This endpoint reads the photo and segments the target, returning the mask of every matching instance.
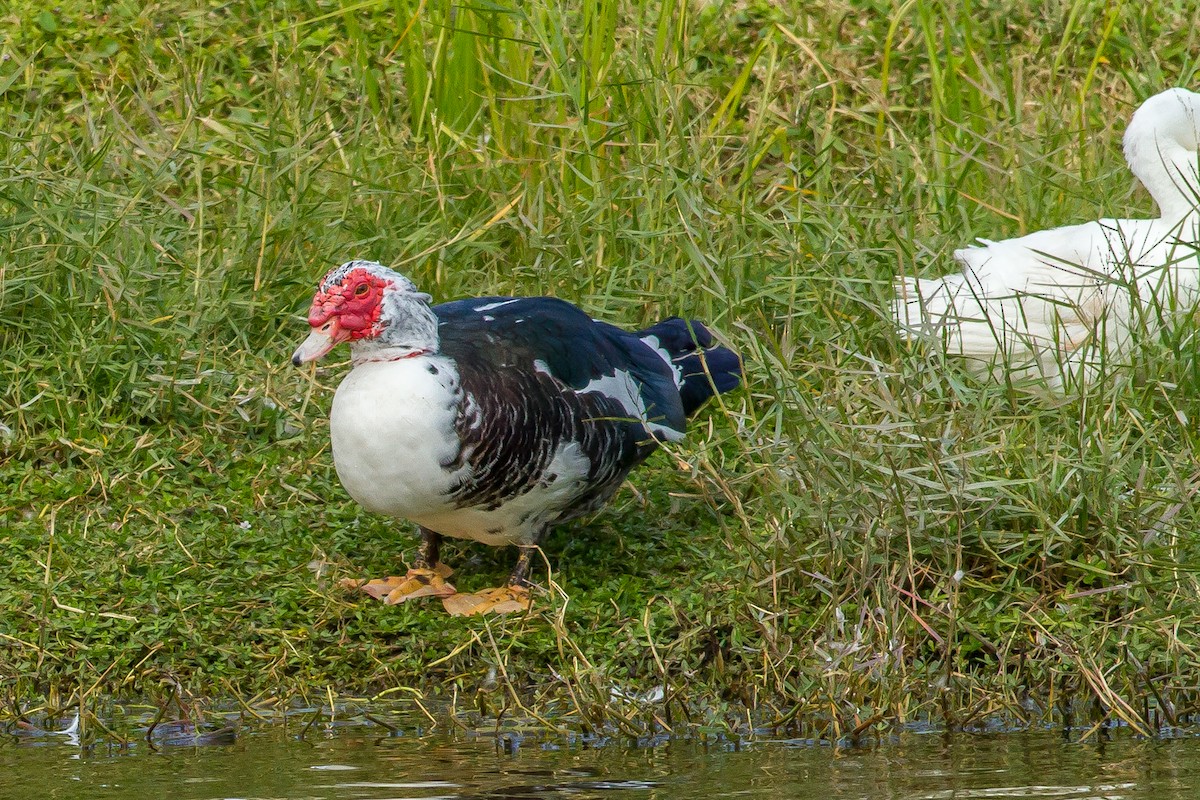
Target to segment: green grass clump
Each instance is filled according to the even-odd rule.
[[[20,0],[4,11],[0,58],[0,517],[7,555],[0,566],[0,674],[10,710],[126,696],[367,693],[410,689],[496,715],[517,707],[555,722],[633,731],[704,724],[793,726],[834,737],[918,718],[965,726],[997,712],[1028,722],[1117,719],[1134,726],[1185,722],[1195,711],[1200,609],[1195,418],[1200,418],[1200,370],[1189,330],[1147,343],[1132,363],[1085,392],[1055,401],[974,379],[952,360],[899,344],[885,313],[893,275],[950,272],[949,252],[978,236],[998,238],[1095,217],[1150,214],[1122,161],[1119,135],[1137,102],[1169,85],[1195,86],[1197,36],[1189,3],[1045,6],[1019,1],[638,3],[251,2],[228,6],[66,2],[52,8]],[[440,300],[491,294],[554,294],[631,328],[674,313],[706,319],[745,356],[748,386],[703,413],[687,442],[651,459],[604,514],[556,532],[547,545],[546,594],[526,618],[451,620],[435,604],[387,609],[336,589],[338,577],[394,573],[415,542],[410,526],[361,512],[340,489],[329,458],[326,410],[344,365],[308,372],[288,368],[315,280],[352,256],[393,263]],[[500,580],[511,556],[464,544],[447,553],[466,588]],[[628,700],[661,686],[661,701]]]

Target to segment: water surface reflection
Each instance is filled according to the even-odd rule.
[[[762,741],[709,747],[696,742],[670,741],[647,746],[525,739],[502,741],[470,734],[375,737],[376,728],[317,728],[300,739],[295,732],[269,728],[242,733],[232,744],[201,747],[98,749],[86,754],[58,739],[12,741],[0,747],[0,798],[108,798],[202,800],[241,798],[248,800],[520,800],[549,797],[576,800],[703,800],[710,798],[755,798],[793,800],[799,798],[941,800],[964,798],[1054,798],[1118,800],[1144,798],[1195,798],[1200,796],[1200,739],[1189,737],[1156,741],[1070,742],[1050,733],[944,737],[938,734],[904,734],[875,747],[849,749],[786,741]]]

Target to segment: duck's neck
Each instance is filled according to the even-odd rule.
[[[1155,139],[1141,144],[1135,153],[1130,154],[1130,167],[1152,196],[1159,208],[1161,217],[1166,220],[1176,221],[1196,213],[1200,202],[1200,176],[1197,169],[1197,152],[1187,149],[1170,139]]]
[[[352,360],[355,364],[376,361],[392,361],[438,352],[440,345],[437,319],[424,297],[406,293],[387,293],[384,298],[380,322],[382,329],[377,336],[356,340],[351,345]]]

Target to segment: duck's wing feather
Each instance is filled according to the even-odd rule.
[[[475,375],[501,384],[514,372],[544,375],[552,379],[560,392],[604,398],[619,404],[628,420],[641,423],[648,434],[673,440],[682,436],[686,428],[686,418],[673,370],[666,357],[647,345],[638,335],[591,318],[566,301],[545,297],[522,298],[490,297],[446,303],[433,308],[438,319],[442,352],[458,361],[470,364]]]
[[[604,501],[632,467],[652,452],[658,440],[679,439],[687,424],[672,368],[636,335],[592,319],[567,302],[549,298],[488,297],[436,305],[442,354],[455,362],[461,384],[461,411],[456,427],[461,449],[457,458],[468,468],[453,493],[460,505],[497,505],[548,480],[574,480],[580,487],[574,502],[580,514]],[[560,475],[550,468],[556,458],[580,474]],[[576,515],[565,509],[563,518]]]

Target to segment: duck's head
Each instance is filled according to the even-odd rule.
[[[1200,203],[1200,172],[1197,168],[1197,159],[1200,148],[1200,94],[1181,88],[1171,88],[1149,98],[1135,111],[1124,136],[1124,152],[1130,168],[1155,199],[1164,218],[1176,219],[1195,213]]]
[[[1132,117],[1126,132],[1126,138],[1141,138],[1147,141],[1168,141],[1190,152],[1200,149],[1200,94],[1178,87],[1165,90],[1149,98],[1141,104]]]
[[[355,361],[398,357],[437,350],[438,343],[436,318],[429,307],[430,296],[418,290],[411,280],[377,262],[354,260],[333,269],[319,283],[308,314],[311,333],[292,355],[292,363],[297,366],[321,358],[342,342],[350,342]]]

